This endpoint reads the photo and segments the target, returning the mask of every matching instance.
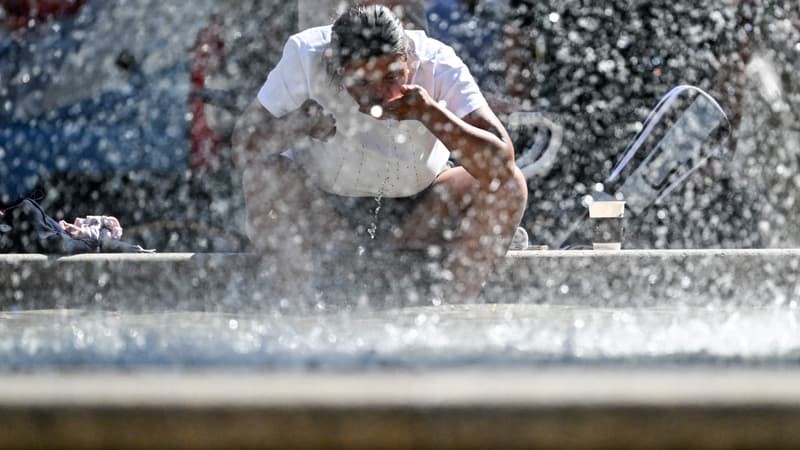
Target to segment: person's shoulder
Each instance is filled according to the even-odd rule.
[[[427,35],[425,31],[421,30],[406,30],[406,34],[412,44],[412,52],[423,61],[434,61],[438,52],[447,45],[438,40]]]
[[[422,63],[432,63],[438,65],[442,64],[449,65],[458,65],[462,64],[456,55],[452,47],[436,39],[429,36],[422,30],[407,30],[406,33],[412,42],[413,46],[413,51]]]
[[[313,27],[299,32],[291,36],[290,40],[294,42],[300,49],[314,53],[323,51],[330,45],[331,37],[331,25]]]

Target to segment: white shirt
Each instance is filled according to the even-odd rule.
[[[371,196],[404,197],[414,195],[429,186],[446,167],[450,151],[418,121],[378,120],[359,111],[357,103],[344,89],[332,83],[325,69],[322,53],[329,47],[331,30],[329,25],[309,29],[293,36],[286,43],[282,57],[258,93],[258,100],[274,116],[281,117],[298,108],[308,99],[313,99],[336,118],[336,135],[325,142],[315,140],[297,145],[308,150],[296,153],[296,160],[302,164],[318,187],[330,193],[347,196]],[[449,46],[426,36],[422,31],[407,30],[411,48],[409,62],[411,71],[409,84],[421,85],[436,100],[461,118],[487,104],[468,69]]]

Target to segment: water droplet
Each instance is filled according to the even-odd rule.
[[[380,118],[382,116],[383,112],[382,107],[378,105],[375,105],[371,107],[370,112],[371,115],[376,118]]]

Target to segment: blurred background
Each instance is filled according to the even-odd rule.
[[[660,98],[676,85],[691,84],[713,95],[729,118],[728,129],[717,145],[726,149],[726,157],[712,158],[689,175],[671,195],[626,219],[625,248],[800,247],[797,195],[800,188],[800,6],[795,2],[768,0],[669,1],[397,0],[385,2],[401,13],[409,27],[420,28],[449,45],[464,59],[497,113],[513,133],[520,166],[529,168],[530,202],[523,221],[533,244],[560,244],[559,236],[585,213],[585,196],[610,186],[602,186]],[[247,251],[239,174],[230,161],[230,135],[238,113],[251,101],[279,56],[287,37],[305,27],[332,21],[345,2],[289,2],[274,0],[163,2],[147,0],[0,0],[0,203],[9,204],[21,197],[33,195],[56,220],[96,214],[115,215],[125,228],[125,239],[162,251]]]

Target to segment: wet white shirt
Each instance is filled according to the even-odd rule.
[[[281,60],[271,72],[258,94],[258,100],[274,116],[281,117],[298,108],[308,99],[313,99],[336,118],[337,134],[326,142],[309,139],[296,147],[306,149],[295,153],[295,159],[302,164],[318,186],[327,192],[347,196],[370,196],[403,197],[414,195],[429,186],[447,166],[450,151],[418,121],[378,120],[359,111],[357,103],[345,90],[331,82],[325,69],[323,53],[329,46],[331,25],[309,29],[291,37],[285,46]],[[487,104],[468,69],[449,46],[426,36],[423,31],[406,30],[410,43],[410,84],[422,85],[430,95],[460,118]]]

